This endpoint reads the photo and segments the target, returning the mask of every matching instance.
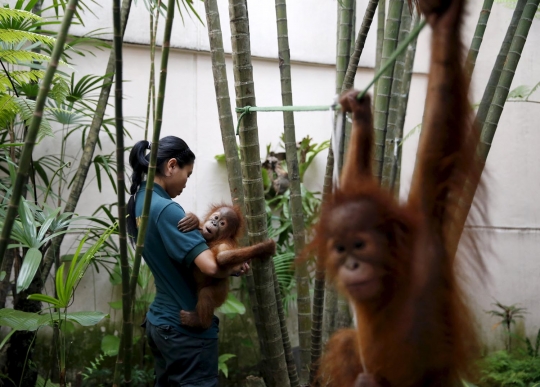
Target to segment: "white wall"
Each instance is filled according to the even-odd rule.
[[[531,334],[540,328],[540,310],[538,306],[540,283],[537,279],[540,269],[539,250],[540,203],[536,198],[540,183],[536,171],[540,161],[538,123],[540,119],[538,104],[507,103],[487,163],[489,175],[489,222],[480,234],[489,236],[490,252],[486,262],[491,275],[486,287],[473,285],[475,304],[487,333],[494,322],[481,311],[491,309],[490,303],[497,300],[505,304],[520,303],[529,310],[526,320],[527,331]],[[179,201],[186,210],[201,214],[211,202],[229,199],[226,169],[214,160],[214,155],[223,153],[215,101],[206,27],[186,16],[184,26],[178,16],[175,20],[169,66],[162,135],[176,135],[184,138],[197,155],[195,171]],[[292,61],[293,102],[298,105],[330,104],[334,96],[336,17],[336,0],[294,0],[288,2],[289,35]],[[274,4],[270,1],[249,1],[249,11],[256,97],[258,106],[281,105]],[[126,116],[143,118],[146,110],[149,67],[148,32],[148,15],[141,0],[132,10],[125,38],[124,55],[125,98],[124,111]],[[495,3],[474,73],[472,99],[479,102],[512,13],[511,9]],[[406,133],[421,122],[425,97],[429,54],[429,31],[424,31],[420,37],[405,129]],[[535,19],[512,87],[540,83],[540,21]],[[327,112],[295,114],[297,140],[309,134],[318,142],[329,138],[330,118]],[[267,143],[277,144],[282,130],[282,116],[278,113],[260,113],[258,117],[261,152]],[[374,20],[360,64],[356,84],[359,89],[370,80],[374,63],[376,24]],[[98,28],[111,28],[111,0],[101,2],[102,8],[93,7],[96,18],[89,15],[85,18],[86,26],[74,26],[71,32],[80,34]],[[88,214],[100,204],[113,202],[117,199],[110,189],[99,195],[93,180],[86,189],[77,209],[81,214]],[[401,190],[402,196],[406,195],[412,172],[418,137],[417,133],[404,144]],[[109,52],[96,52],[96,57],[75,58],[77,77],[88,73],[103,74]],[[464,40],[468,48],[482,4],[482,0],[471,0],[465,25]],[[308,174],[308,186],[312,189],[321,189],[327,154],[321,154]],[[93,308],[95,303],[106,311],[110,290],[93,296],[91,291],[78,299],[80,309]],[[231,51],[227,1],[218,0],[226,53]],[[36,150],[43,153],[54,152],[57,144],[47,140]],[[134,141],[142,139],[143,131],[139,126],[127,125]],[[358,0],[357,31],[368,0]],[[232,66],[228,58],[229,90],[234,105]],[[103,133],[101,137],[107,152],[115,150]],[[203,3],[196,0],[195,5],[200,15],[204,15]],[[80,140],[74,138],[70,146],[74,151],[79,148]],[[107,279],[102,276],[97,289],[106,288]],[[90,291],[93,284],[88,280],[82,287]],[[532,97],[540,101],[540,91]]]

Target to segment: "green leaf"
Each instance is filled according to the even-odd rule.
[[[121,310],[122,308],[122,300],[120,300],[116,301],[108,302],[109,305],[112,309],[117,310]]]
[[[42,259],[42,253],[36,248],[30,248],[24,258],[19,275],[17,282],[17,294],[29,287],[38,269]]]
[[[225,302],[222,306],[218,308],[218,311],[225,314],[238,314],[243,315],[246,311],[246,309],[243,303],[236,298],[232,293],[229,293]]]
[[[6,272],[5,271],[1,271],[0,274],[0,281],[3,281],[6,275]]]
[[[97,324],[105,318],[110,318],[109,314],[107,314],[97,311],[82,311],[78,312],[74,312],[68,313],[65,316],[67,319],[78,323],[83,326],[92,326]]]
[[[103,352],[105,356],[116,356],[118,353],[120,345],[120,338],[116,336],[112,335],[108,335],[104,336],[101,342],[101,349]]]
[[[4,309],[0,309],[0,326],[7,326],[17,330],[21,330],[32,331],[37,330],[40,326],[48,325],[51,321],[51,316],[47,314],[48,315],[42,315],[35,313],[26,312],[7,308],[2,308]]]
[[[28,296],[28,299],[31,300],[39,301],[47,303],[58,308],[62,306],[59,300],[53,297],[47,295],[41,294],[33,294]]]
[[[227,379],[228,377],[228,368],[225,362],[234,357],[236,357],[236,355],[232,354],[223,354],[219,356],[218,361],[218,369],[220,372],[221,370]]]

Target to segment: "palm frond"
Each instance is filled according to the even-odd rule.
[[[36,21],[42,20],[42,18],[34,13],[23,10],[17,9],[8,8],[0,7],[0,22],[6,22],[12,19],[19,19],[23,20],[26,19],[30,19]]]
[[[8,94],[0,93],[0,128],[6,128],[15,118],[19,109],[12,96]]]
[[[35,108],[36,101],[24,98],[18,97],[14,97],[15,102],[19,108],[19,113],[21,117],[25,122],[28,127],[33,119],[33,115]],[[37,139],[38,143],[46,136],[53,136],[52,129],[48,120],[44,116],[41,121],[40,127]]]
[[[6,43],[11,44],[15,44],[26,41],[29,41],[33,43],[38,42],[53,47],[55,42],[55,39],[49,36],[29,31],[18,30],[12,29],[0,29],[0,40]]]
[[[12,64],[24,64],[29,63],[34,61],[41,62],[46,62],[50,61],[50,57],[46,55],[30,51],[18,50],[0,50],[0,59],[5,62]]]
[[[36,82],[43,78],[44,74],[43,70],[31,70],[27,71],[10,71],[9,74],[11,78],[16,85],[25,83]],[[0,75],[0,91],[5,91],[8,89],[12,90],[12,86],[11,82],[3,71]]]

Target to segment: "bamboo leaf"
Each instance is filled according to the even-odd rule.
[[[17,282],[17,287],[16,289],[17,293],[27,289],[32,281],[38,269],[41,262],[42,257],[42,253],[36,248],[30,248],[25,256],[22,264]]]

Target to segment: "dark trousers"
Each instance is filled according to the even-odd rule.
[[[145,320],[146,335],[155,360],[156,387],[180,386],[185,387],[218,387],[218,339],[202,339],[186,335],[177,331],[172,327],[167,325],[161,326],[155,326]]]

